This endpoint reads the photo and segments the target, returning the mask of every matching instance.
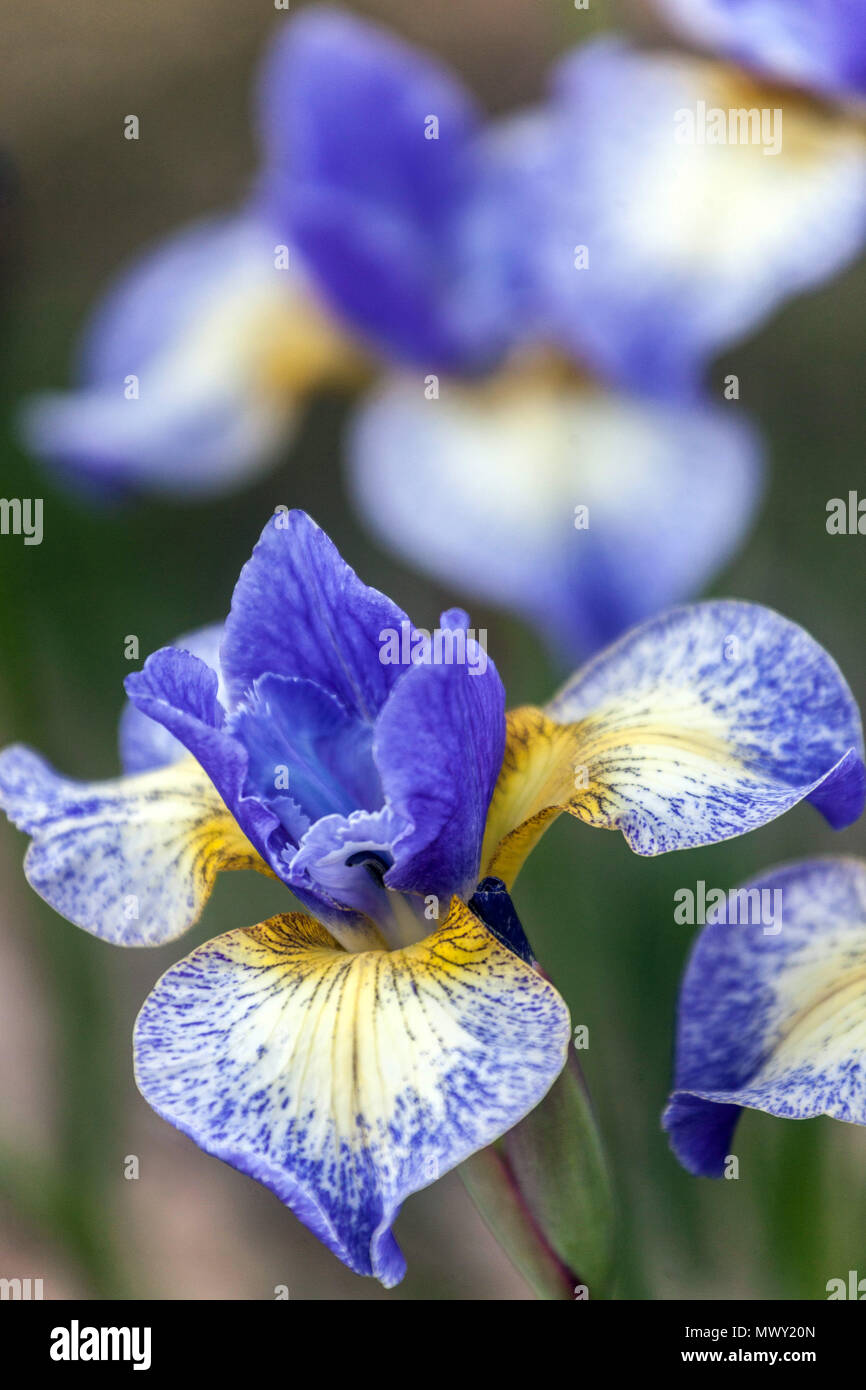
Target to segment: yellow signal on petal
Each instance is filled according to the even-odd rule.
[[[396,950],[346,951],[319,922],[301,914],[282,915],[207,943],[166,972],[141,1010],[135,1032],[137,1085],[152,1106],[206,1149],[269,1186],[347,1265],[392,1287],[405,1268],[390,1229],[402,1201],[501,1136],[542,1099],[565,1064],[570,1037],[569,1009],[549,981],[496,938],[467,905],[454,898],[446,921],[427,939]]]
[[[284,393],[297,398],[323,386],[356,387],[364,383],[370,371],[365,355],[309,291],[298,287],[284,300],[265,305],[256,325],[259,379],[268,393]]]
[[[552,821],[567,808],[575,792],[575,777],[579,775],[575,726],[555,723],[536,707],[527,706],[508,712],[504,760],[488,812],[482,855],[482,873],[498,876],[511,887],[525,859]]]

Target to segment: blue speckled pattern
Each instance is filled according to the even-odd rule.
[[[35,891],[68,920],[105,940],[127,946],[158,946],[179,936],[197,921],[220,869],[265,867],[225,806],[206,774],[191,757],[157,771],[101,783],[80,783],[59,776],[39,755],[17,744],[0,752],[0,806],[14,823],[33,837],[25,859],[25,875]]]
[[[728,906],[719,909],[719,921],[703,928],[685,970],[679,1003],[674,1090],[663,1121],[675,1153],[688,1170],[702,1176],[721,1176],[742,1106],[789,1118],[807,1118],[823,1114],[849,1122],[866,1124],[866,861],[828,858],[785,866],[750,881],[744,888],[779,894],[781,930],[768,932],[762,924],[737,925]]]
[[[468,908],[455,899],[446,923],[422,942],[398,951],[345,952],[314,919],[298,915],[278,917],[249,930],[232,932],[200,948],[164,975],[141,1010],[135,1033],[137,1082],[154,1109],[205,1149],[270,1187],[350,1268],[393,1286],[406,1267],[390,1228],[405,1197],[432,1182],[510,1128],[542,1098],[565,1063],[570,1030],[568,1009],[553,987],[491,934]]]
[[[862,812],[864,800],[863,734],[857,705],[835,662],[805,630],[769,609],[743,602],[717,601],[672,610],[634,630],[576,674],[544,710],[550,721],[574,727],[573,761],[587,770],[587,789],[575,791],[569,810],[593,825],[620,829],[635,852],[648,855],[722,840],[763,825],[808,796],[834,826],[847,825]]]

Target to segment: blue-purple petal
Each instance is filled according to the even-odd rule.
[[[280,829],[278,817],[259,800],[245,794],[248,755],[244,747],[225,727],[225,713],[218,699],[218,677],[214,671],[188,652],[170,648],[164,648],[148,657],[142,670],[127,677],[125,687],[130,700],[141,713],[159,723],[194,756],[210,778],[228,808],[259,853],[274,867],[274,855],[286,842],[285,832]]]
[[[186,751],[183,745],[162,725],[144,715],[128,700],[121,714],[119,730],[119,748],[122,767],[127,774],[152,770],[178,760]],[[217,698],[224,704],[224,693],[219,671],[219,649],[223,633],[223,626],[220,622],[184,635],[171,644],[175,648],[190,652],[218,674]]]
[[[502,761],[505,739],[504,690],[495,666],[472,638],[466,646],[472,664],[429,663],[412,666],[395,688],[377,723],[373,750],[389,805],[407,825],[393,844],[395,863],[384,879],[389,888],[407,892],[436,895],[445,900],[455,893],[469,895],[477,882],[487,811]]]
[[[473,103],[456,79],[434,60],[372,24],[328,7],[296,17],[277,41],[263,70],[259,101],[259,122],[264,152],[261,195],[274,220],[299,249],[326,302],[363,337],[395,360],[417,362],[432,369],[478,367],[496,351],[505,328],[502,309],[485,291],[492,244],[480,246],[478,206],[484,167],[478,144],[479,118]]]
[[[237,702],[259,677],[268,674],[312,680],[338,698],[345,709],[372,723],[402,669],[380,661],[383,629],[401,631],[401,624],[408,621],[399,608],[380,592],[363,584],[322,530],[303,511],[278,512],[268,522],[235,587],[221,652],[222,667],[231,701]]]

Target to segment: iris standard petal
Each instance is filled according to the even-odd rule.
[[[394,377],[359,410],[350,439],[351,486],[359,511],[384,544],[414,565],[528,617],[544,631],[557,652],[573,663],[655,612],[694,595],[741,541],[758,504],[763,476],[759,442],[730,406],[671,405],[623,395],[527,369],[496,378],[487,388],[468,388],[446,380],[437,399],[427,400],[420,382]]]
[[[394,863],[385,876],[385,884],[394,890],[438,896],[445,903],[453,893],[470,894],[479,877],[480,855],[488,808],[502,762],[505,737],[504,690],[496,668],[473,638],[467,639],[464,664],[435,663],[412,666],[395,687],[377,722],[373,751],[389,807],[405,825],[393,843]]]
[[[435,368],[477,367],[491,355],[504,329],[502,309],[487,320],[494,303],[483,291],[496,242],[474,245],[472,203],[478,193],[480,152],[476,143],[480,122],[472,100],[455,78],[431,58],[370,23],[329,8],[319,8],[295,18],[275,44],[263,71],[259,106],[264,159],[262,195],[274,221],[300,249],[326,302],[364,338],[390,357]]]
[[[565,1063],[570,1027],[567,1007],[551,985],[492,935],[466,906],[455,901],[447,922],[428,939],[400,951],[345,953],[319,923],[299,915],[278,917],[249,930],[233,932],[201,947],[163,976],[142,1009],[135,1032],[136,1074],[141,1092],[157,1112],[211,1153],[265,1184],[349,1267],[392,1286],[402,1278],[406,1265],[390,1229],[403,1201],[510,1128],[542,1098]]]
[[[145,716],[163,726],[200,764],[242,829],[274,870],[287,837],[276,811],[269,808],[263,800],[247,793],[248,754],[242,743],[226,727],[224,710],[218,698],[219,679],[216,672],[189,652],[171,648],[163,648],[149,656],[142,670],[127,677],[124,684],[131,703]]]
[[[372,756],[372,726],[355,714],[348,712],[338,699],[313,681],[267,675],[259,678],[229,719],[229,731],[241,741],[248,752],[247,791],[269,804],[286,791],[310,822],[334,813],[347,814],[355,809],[376,810],[382,806],[383,794]]]
[[[223,869],[254,868],[266,871],[266,866],[225,806],[206,774],[191,757],[157,771],[105,782],[79,783],[60,776],[37,754],[17,744],[0,753],[0,805],[14,823],[33,838],[25,859],[25,874],[33,889],[61,915],[104,940],[127,946],[157,946],[178,937],[198,920],[218,872]]]
[[[561,66],[547,119],[550,148],[545,175],[532,175],[532,216],[541,233],[528,239],[551,338],[608,378],[636,389],[671,396],[695,391],[708,358],[754,329],[786,298],[822,283],[858,255],[866,235],[866,137],[855,124],[794,94],[766,91],[734,69],[680,55],[638,52],[617,41],[603,40],[583,45]],[[707,111],[720,112],[727,131],[732,117],[754,111],[758,136],[732,135],[724,145],[701,138]],[[760,132],[762,118],[767,124],[766,142]]]
[[[314,301],[297,272],[277,267],[277,236],[254,217],[243,215],[203,222],[174,235],[134,265],[99,306],[87,330],[81,356],[80,386],[70,391],[37,396],[27,406],[21,424],[28,446],[74,478],[111,490],[148,490],[170,494],[217,494],[269,465],[293,423],[298,397],[324,378],[346,371],[354,353]]]
[[[680,995],[674,1090],[663,1121],[675,1153],[687,1170],[702,1176],[721,1176],[742,1106],[789,1118],[808,1118],[822,1114],[854,1123],[866,1123],[866,862],[829,858],[785,866],[749,882],[715,909],[715,920],[700,933],[686,968]],[[744,922],[746,895],[755,903]]]
[[[526,854],[552,819],[564,809],[593,826],[621,830],[633,851],[645,855],[716,842],[759,827],[808,797],[836,829],[860,816],[866,793],[862,729],[857,705],[836,663],[806,631],[771,610],[744,602],[715,601],[670,611],[636,628],[578,672],[544,710],[524,709],[511,713],[503,769],[490,807],[483,859],[486,870],[511,882]]]
[[[828,96],[866,96],[866,20],[862,0],[653,0],[656,9],[686,38],[718,54],[777,79],[816,90]]]
[[[184,746],[161,725],[140,712],[131,702],[127,701],[121,716],[119,731],[119,748],[124,773],[135,773],[152,770],[178,760],[186,754]],[[179,637],[171,644],[175,648],[187,651],[200,659],[218,675],[217,700],[224,705],[226,696],[219,665],[219,649],[223,633],[223,624],[210,625]]]
[[[231,700],[237,702],[259,677],[268,674],[312,680],[338,698],[346,710],[372,722],[403,668],[381,661],[383,629],[399,631],[407,616],[382,593],[363,584],[322,530],[303,511],[279,511],[268,522],[235,587],[221,651],[221,662]]]

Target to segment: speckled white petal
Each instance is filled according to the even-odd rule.
[[[529,707],[510,713],[503,766],[490,806],[482,859],[486,871],[512,882],[526,854],[552,819],[565,810],[592,826],[621,830],[631,848],[643,856],[717,842],[759,827],[808,797],[835,829],[849,824],[861,814],[866,796],[862,727],[856,703],[836,663],[806,631],[769,609],[738,601],[714,601],[671,610],[631,631],[578,672],[543,710]]]
[[[675,1152],[689,1171],[708,1176],[720,1176],[742,1106],[791,1119],[822,1115],[866,1125],[866,862],[831,858],[786,866],[750,881],[717,910],[717,918],[700,933],[687,966],[680,996],[675,1088],[664,1120]],[[750,896],[755,906],[743,911],[743,893]]]
[[[125,946],[156,946],[180,936],[198,919],[218,872],[223,869],[266,868],[197,762],[190,757],[158,771],[97,783],[79,783],[59,776],[41,757],[25,747],[14,745],[0,753],[0,806],[18,827],[33,837],[25,859],[25,875],[36,892],[64,917],[102,939]]]
[[[277,917],[252,929],[230,933],[201,947],[163,976],[141,1010],[135,1034],[137,1084],[152,1107],[206,1150],[270,1187],[350,1268],[393,1286],[406,1267],[390,1228],[404,1199],[504,1133],[540,1101],[565,1063],[570,1027],[567,1007],[551,985],[492,935],[468,908],[454,899],[448,920],[430,938],[397,951],[345,952],[315,920],[298,915]]]

